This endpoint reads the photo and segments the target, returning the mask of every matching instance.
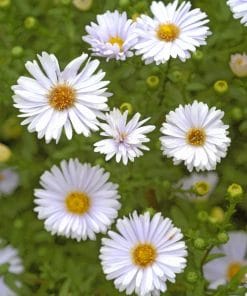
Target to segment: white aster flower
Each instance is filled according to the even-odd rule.
[[[133,162],[135,157],[143,156],[142,150],[150,150],[147,146],[143,144],[150,141],[146,136],[146,134],[154,130],[156,126],[150,125],[143,126],[144,123],[151,118],[147,118],[141,121],[139,121],[141,115],[138,113],[135,114],[131,120],[127,122],[128,111],[127,110],[122,114],[119,109],[114,108],[110,113],[105,114],[105,119],[106,123],[101,123],[100,128],[104,131],[99,134],[109,138],[97,142],[94,144],[95,148],[94,151],[99,152],[106,155],[106,161],[107,161],[116,155],[116,161],[120,163],[121,159],[126,166],[129,160]]]
[[[240,231],[233,231],[229,233],[229,240],[226,244],[219,247],[215,247],[210,254],[224,254],[225,256],[213,260],[204,265],[204,274],[206,278],[210,283],[210,288],[215,289],[220,285],[224,285],[232,279],[242,267],[247,266],[247,233]],[[242,281],[243,284],[247,284],[247,273]]]
[[[11,195],[19,185],[19,176],[17,172],[13,169],[11,168],[8,168],[0,170],[0,196],[5,195]]]
[[[204,173],[197,173],[193,172],[190,176],[185,177],[180,180],[179,181],[176,187],[178,187],[184,190],[191,190],[195,192],[196,193],[190,192],[189,192],[185,195],[190,199],[199,199],[197,198],[203,199],[207,198],[211,195],[215,188],[218,182],[218,177],[217,173],[212,172]],[[184,194],[180,195],[184,197]]]
[[[221,158],[226,156],[227,150],[230,143],[230,139],[228,136],[228,125],[224,125],[221,119],[224,115],[224,112],[213,107],[209,109],[207,104],[195,101],[193,103],[184,106],[180,105],[175,111],[170,111],[168,115],[166,115],[166,122],[162,125],[161,132],[165,135],[160,138],[162,146],[163,154],[168,157],[172,157],[175,165],[176,165],[184,161],[184,163],[189,171],[192,171],[194,167],[196,171],[213,170],[216,168],[216,164],[220,162]]]
[[[184,61],[191,56],[190,52],[194,52],[200,45],[206,45],[206,37],[211,34],[208,27],[204,25],[209,22],[206,14],[202,12],[199,8],[191,10],[191,2],[182,2],[180,6],[178,6],[178,1],[176,0],[174,2],[167,5],[160,1],[158,2],[152,1],[151,8],[154,18],[144,15],[137,19],[137,27],[136,31],[138,35],[138,42],[135,47],[137,51],[136,54],[141,55],[146,64],[156,62],[156,64],[165,63],[171,58],[178,58],[182,61]]]
[[[229,65],[232,71],[236,76],[241,77],[246,77],[247,75],[247,56],[245,53],[241,54],[237,54],[239,53],[232,55],[231,56],[231,57]]]
[[[116,10],[115,12],[108,11],[101,15],[97,15],[98,24],[92,22],[90,26],[86,26],[86,30],[88,35],[82,37],[84,41],[90,44],[94,55],[98,56],[105,57],[108,62],[109,59],[124,60],[128,57],[133,56],[132,47],[137,43],[137,38],[135,32],[135,23],[131,19],[127,19],[127,15],[126,12],[120,13]]]
[[[118,210],[120,208],[119,197],[117,190],[118,185],[112,183],[107,181],[111,175],[98,166],[93,167],[89,164],[82,164],[76,159],[70,159],[68,162],[64,160],[60,163],[61,168],[54,165],[50,171],[46,171],[41,177],[40,183],[43,189],[36,189],[35,194],[36,198],[34,203],[38,206],[34,209],[38,214],[38,219],[45,219],[45,228],[53,234],[63,235],[78,240],[95,239],[95,233],[105,232],[117,216]]]
[[[163,218],[160,213],[155,214],[150,220],[150,215],[147,211],[144,215],[139,215],[135,212],[128,218],[118,219],[116,226],[118,232],[109,231],[108,233],[110,238],[103,238],[100,253],[101,264],[108,280],[113,280],[116,287],[120,292],[125,291],[127,295],[134,292],[138,295],[142,296],[159,295],[159,291],[166,292],[166,281],[175,282],[176,273],[181,273],[186,265],[186,260],[187,252],[185,244],[182,240],[183,236],[179,228],[174,227],[171,220],[167,218]]]
[[[9,245],[0,250],[0,266],[4,264],[9,264],[8,272],[10,273],[17,274],[21,273],[23,271],[23,267],[22,262],[20,258],[16,249]],[[7,285],[4,280],[4,276],[0,276],[0,295],[3,296],[14,296],[16,295]],[[21,283],[16,282],[16,286],[17,285]]]
[[[26,63],[26,67],[28,71],[34,78],[30,78],[22,76],[17,80],[18,84],[12,87],[15,94],[13,98],[15,102],[14,106],[19,109],[21,113],[20,117],[27,117],[22,123],[23,125],[28,124],[28,131],[31,132],[37,131],[39,139],[44,137],[47,143],[54,139],[58,142],[60,138],[63,128],[68,139],[72,139],[73,128],[77,134],[82,134],[87,137],[93,131],[99,130],[97,126],[98,122],[97,117],[102,116],[102,111],[108,110],[107,102],[109,94],[105,92],[108,81],[101,81],[106,74],[101,71],[95,72],[99,64],[99,60],[90,61],[87,54],[83,54],[79,57],[73,60],[61,72],[57,59],[54,55],[43,52],[41,56],[37,55],[42,67],[42,69],[36,61]],[[80,71],[80,69],[84,61],[86,63]]]
[[[247,0],[228,0],[227,3],[229,5],[235,19],[241,19],[240,22],[246,26],[247,26]]]

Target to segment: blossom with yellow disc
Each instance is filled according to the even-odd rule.
[[[120,204],[118,200],[120,196],[117,191],[118,185],[112,183],[107,181],[111,175],[98,166],[93,167],[89,164],[82,164],[76,159],[71,159],[68,161],[63,160],[60,165],[60,168],[54,165],[50,171],[46,171],[41,177],[40,185],[44,188],[35,190],[35,203],[36,205],[35,210],[38,214],[38,218],[45,220],[45,228],[53,234],[56,234],[77,239],[77,241],[89,239],[95,239],[95,233],[106,232],[107,228],[112,224],[117,215]]]

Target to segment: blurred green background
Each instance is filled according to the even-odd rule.
[[[111,181],[119,184],[122,206],[120,217],[136,209],[141,212],[148,208],[152,208],[174,219],[174,223],[186,233],[190,229],[199,229],[201,236],[215,235],[216,229],[212,226],[203,226],[197,218],[198,211],[205,210],[209,212],[215,206],[225,207],[225,198],[226,189],[233,181],[247,187],[247,78],[238,78],[234,76],[229,67],[230,54],[247,52],[247,28],[240,24],[240,20],[234,20],[231,13],[224,0],[192,0],[193,7],[199,7],[208,14],[210,21],[209,25],[213,34],[208,39],[208,44],[200,49],[192,58],[184,63],[177,60],[170,61],[168,65],[144,65],[139,57],[130,58],[126,62],[106,61],[101,59],[101,67],[106,73],[106,79],[111,81],[108,89],[114,94],[110,100],[110,106],[120,107],[124,102],[131,103],[134,112],[140,112],[143,117],[151,117],[150,123],[156,124],[156,130],[151,134],[150,151],[126,166],[111,161],[106,163],[101,155],[93,152],[92,144],[100,138],[97,133],[90,138],[74,135],[72,140],[68,142],[64,135],[57,146],[54,142],[47,145],[43,140],[38,140],[35,133],[29,134],[17,118],[18,111],[13,107],[11,85],[15,84],[20,75],[27,75],[24,66],[25,61],[36,59],[36,54],[45,51],[56,54],[62,67],[83,52],[90,53],[87,44],[80,39],[85,33],[85,25],[95,20],[97,14],[116,9],[127,12],[129,17],[142,13],[148,13],[151,1],[129,0],[94,0],[91,7],[85,11],[79,9],[69,0],[0,0],[0,142],[9,146],[12,151],[12,158],[0,167],[15,166],[20,173],[21,185],[12,196],[0,199],[0,236],[19,250],[26,270],[19,278],[24,283],[17,295],[86,295],[120,295],[111,282],[106,281],[101,269],[98,258],[101,234],[96,241],[78,242],[60,237],[52,236],[44,230],[42,221],[38,220],[33,210],[33,189],[39,187],[39,178],[43,171],[65,159],[76,156],[82,162],[101,165],[111,173]],[[172,161],[162,157],[159,140],[161,125],[167,113],[181,104],[192,102],[195,98],[225,111],[224,122],[230,125],[230,135],[232,143],[227,156],[217,167],[219,183],[214,193],[207,202],[193,203],[177,198],[172,185],[189,172],[182,166],[173,166]],[[184,280],[184,276],[180,275],[175,285],[169,286],[169,291],[164,295],[188,295],[185,291],[188,287]],[[234,228],[244,229],[247,217],[246,198],[234,218]],[[229,88],[224,94],[217,93],[213,86],[218,79],[227,81]],[[152,75],[157,75],[160,80],[159,85],[152,90],[145,80]],[[192,251],[189,262],[189,268],[196,268],[196,253]],[[6,280],[12,286],[16,278],[7,273]]]

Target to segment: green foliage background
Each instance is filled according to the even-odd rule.
[[[57,146],[54,142],[47,145],[43,140],[38,140],[35,133],[29,134],[24,127],[20,127],[17,110],[13,107],[11,87],[21,75],[27,75],[24,66],[25,61],[36,59],[36,54],[45,51],[56,54],[62,66],[66,65],[69,61],[84,52],[89,52],[88,45],[81,40],[81,36],[85,34],[85,25],[94,20],[97,14],[103,13],[107,10],[126,10],[130,18],[135,13],[148,13],[151,1],[129,0],[129,4],[125,6],[124,1],[112,0],[95,0],[90,10],[85,12],[78,10],[69,0],[12,0],[9,6],[0,8],[0,142],[7,144],[13,152],[13,156],[7,165],[17,167],[21,177],[21,185],[14,195],[0,200],[0,237],[19,249],[26,270],[19,278],[23,284],[17,295],[76,295],[120,295],[111,282],[106,281],[101,269],[98,257],[101,234],[96,241],[77,242],[60,237],[52,236],[44,230],[42,221],[38,220],[33,210],[33,189],[39,187],[39,178],[43,171],[65,159],[76,156],[82,162],[101,165],[111,173],[111,181],[119,184],[122,206],[119,216],[126,215],[136,209],[141,213],[149,207],[172,218],[186,235],[190,253],[188,267],[184,275],[179,275],[176,284],[169,285],[169,291],[164,295],[206,295],[206,285],[199,267],[206,250],[196,250],[191,243],[195,237],[203,237],[208,245],[217,237],[217,233],[228,226],[200,222],[197,217],[199,211],[204,210],[208,212],[217,204],[226,209],[227,205],[225,200],[226,188],[234,181],[246,188],[247,160],[247,80],[234,77],[229,67],[230,54],[247,51],[247,28],[240,24],[239,20],[234,20],[231,13],[224,0],[192,0],[193,7],[199,7],[208,14],[210,21],[209,25],[213,34],[208,39],[208,44],[199,50],[204,54],[201,58],[197,55],[184,63],[172,59],[166,66],[144,65],[138,56],[123,62],[101,60],[101,67],[106,73],[106,78],[111,81],[109,90],[115,94],[110,100],[110,107],[119,106],[124,102],[132,103],[134,112],[139,112],[145,117],[151,116],[150,123],[155,124],[157,128],[151,135],[150,152],[126,166],[111,161],[106,163],[101,155],[93,152],[92,144],[100,138],[97,133],[90,138],[74,135],[72,141],[67,141],[64,135]],[[173,166],[172,161],[162,157],[159,140],[161,125],[167,112],[181,104],[192,102],[195,98],[225,111],[224,122],[230,125],[230,134],[232,142],[228,155],[217,168],[220,180],[216,190],[207,202],[191,202],[177,198],[172,184],[188,173],[183,166]],[[247,207],[245,199],[234,216],[233,229],[246,229]],[[213,87],[215,81],[224,79],[229,83],[229,91],[222,95],[217,94]],[[151,75],[156,75],[161,79],[158,88],[150,89],[145,80]],[[186,282],[186,272],[192,270],[198,274],[198,282],[193,284]],[[15,277],[5,273],[5,280],[14,288]],[[30,28],[30,15],[36,19],[34,26]],[[217,295],[231,295],[230,288]],[[238,295],[244,295],[242,289]]]

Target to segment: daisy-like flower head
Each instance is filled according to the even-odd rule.
[[[227,151],[230,141],[227,130],[229,126],[224,124],[221,120],[225,113],[213,107],[209,109],[207,104],[195,101],[193,103],[184,106],[180,105],[175,111],[170,111],[166,117],[166,121],[162,126],[161,131],[164,136],[160,138],[162,146],[163,154],[168,157],[172,157],[175,165],[184,162],[188,170],[192,171],[195,167],[196,171],[213,170],[216,168],[216,164],[220,162],[221,158],[226,156]]]
[[[197,173],[193,172],[190,176],[182,178],[178,183],[176,187],[179,187],[184,190],[191,190],[195,192],[196,193],[190,192],[185,195],[190,199],[198,199],[198,198],[202,199],[208,198],[211,194],[215,188],[218,182],[218,176],[217,174],[213,172],[203,173]]]
[[[108,231],[109,238],[102,238],[102,246],[100,250],[100,257],[104,272],[108,280],[113,280],[116,287],[120,292],[126,291],[127,296],[135,291],[136,294],[141,296],[158,295],[160,291],[166,291],[166,281],[175,282],[175,274],[182,272],[185,267],[186,263],[187,250],[180,229],[174,227],[171,220],[167,218],[163,218],[160,213],[155,214],[151,219],[148,211],[143,215],[138,215],[135,211],[129,218],[125,217],[118,220],[116,225],[118,232]]]
[[[198,47],[206,44],[205,38],[211,34],[208,27],[204,25],[209,22],[206,14],[202,12],[198,8],[191,10],[191,2],[182,2],[180,6],[178,6],[178,0],[175,1],[166,5],[162,1],[156,2],[152,2],[151,6],[151,10],[154,16],[153,19],[146,15],[143,15],[137,19],[137,27],[136,31],[138,35],[138,42],[134,48],[137,50],[136,54],[141,55],[146,64],[154,62],[158,64],[167,62],[171,58],[178,58],[182,61],[184,61],[191,56],[190,52],[194,52],[197,46]]]
[[[116,161],[120,163],[121,159],[126,166],[129,160],[133,162],[135,157],[143,156],[142,150],[149,150],[148,146],[142,144],[150,141],[146,136],[146,134],[154,130],[156,126],[150,125],[143,126],[144,123],[151,118],[147,118],[141,121],[139,121],[141,115],[138,113],[135,114],[131,120],[127,123],[128,110],[127,110],[122,114],[119,109],[114,108],[110,113],[105,114],[105,119],[106,123],[101,123],[100,128],[104,131],[99,134],[109,138],[97,142],[94,144],[95,148],[94,151],[99,152],[106,155],[106,161],[110,159],[116,155]]]
[[[232,71],[236,76],[241,77],[246,77],[247,75],[247,56],[245,53],[241,54],[237,54],[239,53],[232,55],[231,56],[230,62],[229,64]]]
[[[19,185],[19,176],[17,172],[13,169],[11,168],[8,168],[0,170],[0,196],[3,195],[11,195]]]
[[[224,285],[228,282],[240,271],[241,267],[247,266],[247,233],[240,231],[233,231],[229,233],[229,240],[226,244],[219,247],[214,248],[211,253],[214,254],[224,254],[225,256],[213,260],[204,265],[204,274],[206,278],[210,283],[210,288],[215,289],[220,285]],[[241,284],[247,284],[247,273],[242,280]]]
[[[101,71],[95,72],[99,64],[99,60],[90,61],[87,54],[83,54],[79,57],[73,60],[61,72],[57,59],[54,55],[43,52],[38,58],[42,67],[35,61],[26,63],[26,68],[33,78],[29,78],[23,76],[18,79],[18,84],[12,87],[15,94],[13,98],[15,102],[14,106],[19,109],[21,113],[20,117],[26,117],[22,124],[28,124],[28,131],[31,132],[37,131],[39,139],[44,137],[47,143],[54,139],[58,142],[60,138],[63,128],[68,139],[72,138],[73,128],[77,134],[82,134],[87,137],[91,134],[91,130],[94,131],[98,130],[98,117],[102,116],[102,111],[106,111],[108,107],[106,103],[110,94],[106,92],[105,86],[110,82],[102,80],[106,73]],[[80,70],[81,66],[85,62],[84,67]]]
[[[90,26],[86,26],[86,30],[88,35],[82,37],[84,41],[90,44],[94,55],[98,56],[105,57],[107,61],[111,59],[124,60],[128,57],[133,56],[132,47],[137,43],[137,38],[135,32],[135,24],[132,20],[128,19],[126,12],[120,13],[116,10],[115,12],[108,11],[101,15],[97,15],[97,20],[98,24],[92,22]]]
[[[246,26],[247,26],[247,1],[245,0],[228,0],[227,3],[228,4],[230,8],[233,13],[234,18],[237,19],[241,19],[240,22]]]
[[[9,264],[8,272],[10,273],[17,274],[21,273],[23,271],[23,267],[22,262],[18,254],[17,250],[12,247],[12,246],[9,245],[0,250],[0,265],[7,264],[5,263]],[[4,276],[0,276],[0,292],[1,296],[14,296],[16,295],[7,285],[4,280]],[[15,283],[18,284],[18,283],[19,282]]]
[[[95,239],[95,233],[105,232],[117,216],[118,210],[120,208],[119,197],[117,190],[118,185],[108,182],[110,174],[106,172],[98,166],[93,167],[89,164],[82,164],[76,159],[70,159],[68,162],[64,160],[60,163],[60,168],[54,165],[50,171],[46,171],[41,177],[40,185],[44,188],[35,190],[35,194],[36,198],[34,202],[38,206],[34,209],[38,214],[38,219],[45,219],[45,228],[53,234],[63,235],[78,240]]]

